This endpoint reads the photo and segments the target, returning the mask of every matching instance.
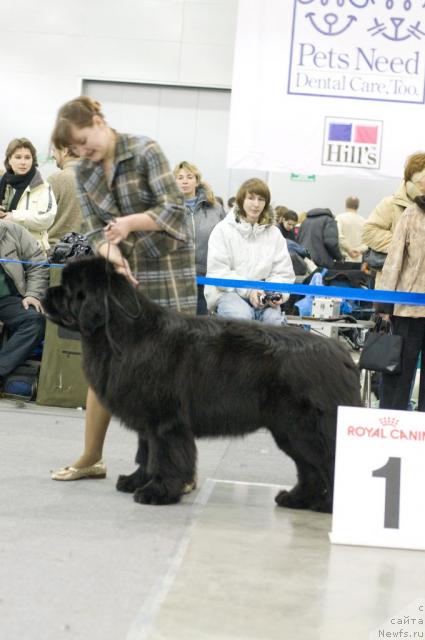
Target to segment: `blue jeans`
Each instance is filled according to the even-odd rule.
[[[45,317],[31,306],[27,311],[22,304],[22,298],[18,296],[5,296],[0,299],[0,319],[4,324],[7,330],[8,338],[0,350],[0,378],[5,377],[18,366],[24,363],[35,347],[39,345],[44,336],[45,322]]]
[[[281,312],[280,307],[274,308],[268,306],[257,309],[253,307],[245,300],[235,292],[229,292],[220,297],[217,307],[217,315],[224,317],[242,320],[255,320],[274,325],[282,325],[285,321],[284,317]]]

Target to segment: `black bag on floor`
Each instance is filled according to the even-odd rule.
[[[19,366],[5,378],[3,385],[3,396],[28,401],[35,400],[37,393],[39,372],[40,370],[40,361],[34,360],[28,360]]]
[[[359,359],[359,368],[389,374],[396,374],[401,372],[401,365],[403,342],[403,337],[392,333],[391,323],[383,323],[380,318],[376,324],[374,329],[370,331],[367,337]]]

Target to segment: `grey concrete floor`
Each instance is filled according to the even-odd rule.
[[[265,431],[239,440],[199,441],[199,489],[177,505],[164,507],[138,506],[131,497],[114,491],[117,473],[132,471],[137,437],[113,421],[104,447],[109,476],[104,480],[63,483],[50,481],[49,471],[72,461],[80,452],[83,433],[83,412],[0,401],[0,638],[10,640],[231,640],[279,640],[285,638],[301,640],[376,640],[385,620],[425,595],[425,553],[410,551],[330,545],[331,516],[276,508],[273,499],[278,487],[295,483],[294,464],[279,451]]]

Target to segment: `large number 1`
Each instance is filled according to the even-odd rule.
[[[386,479],[385,500],[384,523],[384,528],[390,528],[399,529],[400,495],[401,458],[389,457],[385,465],[380,468],[373,471],[372,476]]]

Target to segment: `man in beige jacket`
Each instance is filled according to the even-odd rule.
[[[345,202],[345,212],[337,215],[336,220],[338,226],[339,242],[340,249],[345,259],[354,262],[361,262],[363,254],[367,247],[362,241],[362,233],[365,222],[364,218],[358,214],[359,200],[357,196],[348,196]]]
[[[73,231],[80,232],[82,223],[82,215],[79,203],[77,199],[74,170],[79,158],[73,154],[70,149],[57,149],[52,146],[52,154],[55,159],[57,166],[60,170],[50,175],[47,179],[51,186],[57,203],[57,212],[55,220],[48,232],[49,242],[52,249],[66,233]]]

